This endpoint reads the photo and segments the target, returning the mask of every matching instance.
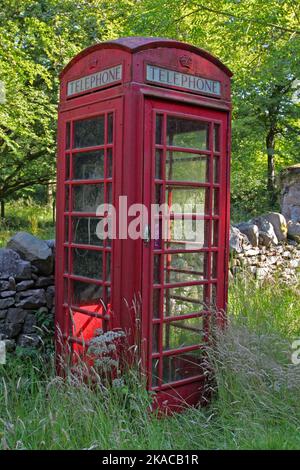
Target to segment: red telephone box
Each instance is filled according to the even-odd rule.
[[[56,321],[66,343],[80,353],[99,327],[105,330],[120,328],[128,334],[129,342],[137,341],[135,324],[139,323],[141,360],[147,375],[147,388],[156,392],[157,400],[161,407],[178,408],[183,403],[194,404],[201,399],[205,375],[202,364],[205,347],[210,338],[211,324],[222,324],[227,301],[227,282],[229,211],[230,117],[231,113],[230,86],[231,73],[220,61],[203,50],[187,44],[171,40],[132,37],[93,45],[74,57],[62,72],[58,130],[57,241],[56,286]],[[167,221],[164,213],[151,207],[155,204],[171,207]],[[101,237],[105,217],[110,219],[109,237]],[[114,221],[111,213],[98,207],[111,203],[116,211]],[[145,208],[142,219],[137,224],[138,204]],[[134,298],[139,305],[137,310],[131,307]],[[189,208],[182,214],[180,208],[183,204]],[[140,311],[140,318],[135,318],[136,310]],[[134,235],[127,233],[135,227]],[[182,230],[184,222],[188,229]]]

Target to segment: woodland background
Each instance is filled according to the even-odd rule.
[[[49,183],[55,179],[56,126],[59,73],[72,57],[84,48],[96,42],[134,35],[168,37],[188,42],[207,50],[220,58],[234,72],[233,83],[232,203],[234,222],[263,211],[278,208],[278,175],[282,167],[300,162],[299,139],[300,117],[300,4],[295,0],[219,0],[200,2],[196,0],[35,0],[2,0],[0,8],[0,80],[5,83],[7,102],[0,104],[0,196],[2,221],[5,215],[5,207],[17,199],[41,205],[49,201]]]

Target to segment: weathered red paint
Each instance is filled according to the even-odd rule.
[[[136,341],[134,311],[131,307],[133,299],[142,299],[140,336],[142,364],[147,375],[147,389],[156,391],[156,402],[162,408],[179,410],[185,403],[195,404],[203,399],[204,371],[199,368],[199,372],[185,366],[187,375],[184,379],[163,383],[162,376],[163,358],[172,357],[174,367],[181,367],[179,353],[189,353],[205,347],[210,337],[211,315],[215,316],[218,324],[223,325],[227,301],[227,283],[230,183],[230,123],[231,115],[230,82],[231,72],[217,59],[204,50],[180,42],[156,38],[125,38],[92,46],[83,51],[71,60],[60,75],[61,83],[58,128],[57,191],[56,306],[56,322],[65,342],[78,348],[82,340],[87,343],[92,333],[92,326],[107,328],[121,328],[131,333],[130,342]],[[209,196],[206,201],[206,214],[208,242],[198,253],[207,253],[207,278],[196,283],[204,286],[205,294],[211,300],[213,285],[217,290],[216,299],[217,313],[203,307],[197,318],[203,316],[205,334],[203,344],[163,351],[162,340],[163,327],[169,320],[163,316],[162,307],[164,287],[157,284],[153,288],[153,266],[154,252],[158,255],[164,253],[152,240],[147,244],[141,240],[121,239],[113,240],[111,246],[88,248],[95,253],[102,253],[104,267],[98,278],[91,280],[72,274],[73,264],[72,251],[87,247],[82,243],[75,243],[70,222],[66,241],[66,221],[83,214],[73,211],[74,187],[84,183],[91,184],[91,180],[74,181],[70,165],[70,179],[66,179],[66,159],[74,160],[73,137],[73,122],[95,116],[105,116],[105,142],[97,148],[106,155],[104,166],[107,170],[109,152],[113,153],[112,179],[106,175],[94,184],[102,184],[107,188],[112,185],[112,201],[118,210],[119,195],[128,196],[128,205],[142,202],[148,207],[154,202],[155,170],[155,117],[158,113],[163,116],[162,132],[166,134],[166,116],[175,116],[208,122],[211,147],[200,154],[206,154],[211,165],[207,182],[201,184],[189,182],[181,183],[184,187],[207,187]],[[158,65],[164,68],[221,82],[221,93],[219,97],[213,97],[187,90],[147,83],[145,75],[146,64]],[[68,82],[119,65],[124,68],[121,82],[87,92],[80,93],[68,98],[66,90]],[[78,324],[72,325],[72,283],[75,279],[107,290],[107,296],[103,299],[109,304],[107,311],[102,305],[77,305]],[[154,289],[160,290],[161,311],[158,318],[152,318],[152,302]],[[220,126],[220,146],[219,153],[212,150],[213,128],[216,124]],[[220,160],[219,181],[214,184],[212,166],[214,154]],[[112,113],[114,121],[114,135],[112,143],[108,142],[108,118]],[[157,348],[153,353],[152,328],[156,323],[160,329]],[[218,196],[219,214],[212,214],[212,198],[213,188]],[[156,384],[152,384],[152,362],[158,360],[158,378]],[[217,254],[216,276],[212,278],[212,252]],[[111,280],[105,278],[106,266],[109,262],[109,252],[111,257]],[[213,224],[218,229],[218,240],[215,244],[211,242]],[[66,150],[67,123],[70,123],[70,148]],[[64,208],[67,187],[69,187],[69,210]],[[165,155],[167,147],[165,140],[161,147],[161,155]],[[83,217],[90,218],[96,213],[87,210]],[[195,285],[195,281],[186,281],[182,284],[187,287]],[[164,274],[164,268],[160,260],[161,280]],[[194,318],[194,314],[186,314],[183,319]],[[57,353],[61,352],[57,336]],[[96,150],[93,146],[83,151]],[[108,288],[112,289],[108,299]]]

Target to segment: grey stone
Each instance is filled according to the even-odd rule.
[[[15,299],[11,297],[3,299],[0,299],[0,309],[6,309],[10,307],[15,304]]]
[[[53,286],[49,286],[47,289],[46,293],[47,305],[47,306],[49,309],[53,307],[54,303],[55,293],[55,287]]]
[[[268,239],[271,239],[271,242],[276,245],[278,244],[278,239],[275,232],[273,225],[263,216],[258,217],[254,218],[251,221],[252,223],[257,225],[259,229],[259,232],[263,232],[264,234],[268,235]],[[263,236],[262,240],[265,240],[265,237]],[[265,245],[268,246],[270,245]]]
[[[22,324],[20,323],[16,323],[6,322],[3,324],[2,322],[0,325],[0,333],[4,334],[7,338],[14,338],[18,336],[22,329]]]
[[[31,313],[27,315],[25,320],[22,332],[25,334],[28,334],[37,333],[36,324],[37,326],[37,320],[35,315]]]
[[[3,310],[0,310],[0,320],[1,320],[5,319],[8,311],[7,309]]]
[[[256,278],[260,280],[262,280],[266,278],[268,276],[269,272],[267,268],[261,267],[263,268],[257,268],[256,273]]]
[[[288,227],[287,226],[287,222],[285,218],[282,214],[275,212],[269,212],[263,216],[273,227],[277,238],[279,242],[285,241],[287,238]]]
[[[6,248],[2,248],[0,251],[0,279],[7,279],[9,282],[10,276],[20,280],[27,279],[31,279],[31,266],[29,262],[21,259],[20,255],[11,249]]]
[[[236,225],[236,226],[242,233],[246,235],[249,241],[252,246],[256,247],[258,246],[259,236],[259,231],[258,226],[249,222],[243,222],[241,223]]]
[[[230,227],[230,242],[229,240],[230,245],[230,249],[231,253],[241,253],[243,250],[243,246],[249,242],[246,236],[240,232],[240,231],[237,227],[231,226]]]
[[[287,221],[300,222],[300,164],[289,167],[282,171],[280,176],[281,184],[281,212],[285,217]]]
[[[16,291],[18,292],[23,291],[29,289],[35,285],[33,284],[35,284],[33,280],[26,280],[21,282],[16,285]]]
[[[298,243],[300,243],[300,223],[291,221],[289,221],[288,224],[288,237],[293,240],[294,240]]]
[[[18,337],[17,344],[19,346],[25,348],[35,348],[39,346],[40,342],[38,335],[34,334],[22,334]]]
[[[271,246],[272,242],[272,237],[267,234],[267,233],[260,231],[259,234],[259,244],[264,246],[268,248],[269,247]]]
[[[2,291],[4,292],[0,292],[0,298],[2,298],[13,297],[16,293],[16,291]]]
[[[24,260],[29,261],[44,275],[50,275],[53,270],[53,256],[52,251],[49,247],[45,241],[41,240],[30,234],[26,232],[19,232],[11,238],[8,243],[7,246],[12,249],[19,253]]]
[[[42,289],[37,289],[35,290],[30,290],[21,292],[16,295],[16,307],[19,307],[27,309],[36,309],[45,305],[46,305],[46,295],[44,290]]]
[[[39,277],[36,282],[35,285],[37,287],[47,287],[54,284],[54,276],[51,276],[47,277]]]
[[[0,292],[7,290],[10,290],[10,285],[9,281],[3,280],[1,281],[0,282]]]
[[[23,323],[28,312],[27,311],[20,308],[13,307],[15,308],[9,308],[8,311],[6,319],[10,322],[13,323]]]

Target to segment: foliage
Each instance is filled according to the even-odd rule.
[[[233,163],[232,170],[234,216],[241,214],[254,214],[261,206],[276,207],[276,176],[281,168],[288,164],[299,161],[299,89],[300,15],[299,3],[288,0],[244,0],[208,0],[205,4],[195,0],[184,1],[180,0],[113,0],[109,2],[102,0],[20,0],[2,0],[0,14],[0,80],[5,81],[7,100],[6,104],[0,106],[0,199],[7,199],[37,182],[44,183],[54,177],[54,165],[56,109],[58,98],[58,75],[64,65],[79,51],[92,43],[127,35],[164,36],[186,41],[208,50],[221,59],[234,72],[233,87]]]
[[[7,210],[6,219],[0,219],[0,247],[4,247],[6,244],[9,238],[19,231],[27,231],[43,239],[54,239],[54,230],[52,208],[45,206],[41,206],[33,202],[32,199],[21,199],[14,202],[9,202],[7,205]]]
[[[246,285],[237,281],[230,287],[230,321],[226,332],[218,336],[217,348],[211,351],[210,356],[214,366],[217,391],[209,407],[188,410],[181,414],[164,419],[157,419],[154,413],[149,413],[150,397],[144,392],[144,383],[138,379],[134,369],[129,370],[123,382],[104,388],[94,383],[92,387],[78,375],[69,374],[64,381],[56,376],[53,361],[45,360],[33,355],[16,357],[9,356],[7,366],[0,366],[0,449],[180,449],[184,450],[205,449],[299,449],[300,404],[300,368],[291,364],[291,339],[299,337],[300,327],[297,312],[297,288],[284,287],[280,284],[261,287],[254,282]]]

